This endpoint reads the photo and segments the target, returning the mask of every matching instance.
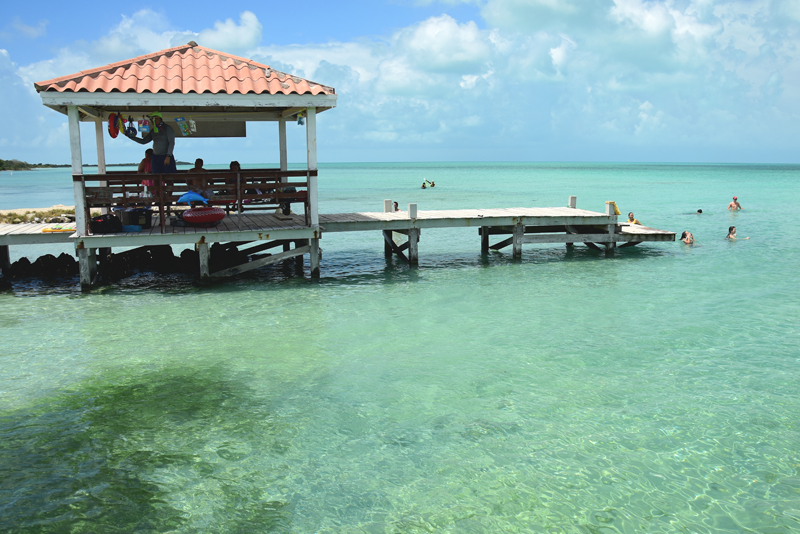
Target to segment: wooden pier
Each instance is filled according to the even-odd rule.
[[[44,233],[43,229],[57,225],[33,224],[0,225],[0,262],[5,269],[9,264],[8,246],[53,243],[73,243],[81,265],[81,282],[84,287],[91,287],[96,278],[97,266],[96,250],[117,247],[133,247],[163,245],[192,245],[199,252],[201,278],[222,278],[292,258],[298,261],[311,252],[311,243],[319,241],[325,233],[382,231],[386,254],[396,254],[411,264],[418,264],[421,229],[462,228],[477,228],[483,253],[511,246],[513,257],[520,257],[523,244],[550,243],[566,244],[569,248],[575,243],[610,250],[616,247],[645,242],[674,241],[676,233],[618,221],[611,204],[607,204],[606,214],[570,207],[477,209],[418,211],[415,204],[409,204],[407,211],[391,211],[392,201],[384,201],[385,211],[336,214],[319,214],[319,227],[308,226],[304,216],[267,213],[230,214],[215,227],[171,226],[166,224],[163,231],[157,216],[150,228],[139,232],[79,236],[75,233]],[[245,263],[216,272],[209,271],[209,246],[215,243],[228,243],[251,255]],[[397,245],[392,237],[392,232],[407,235],[406,243]],[[260,253],[281,246],[282,252],[266,255]],[[570,205],[575,206],[575,198],[570,196]],[[312,276],[316,273],[312,264]]]
[[[75,234],[45,234],[39,224],[0,225],[0,264],[5,270],[9,262],[9,246],[48,243],[73,243],[79,263],[82,288],[91,288],[98,276],[98,253],[105,259],[113,247],[151,247],[161,245],[193,245],[197,251],[201,278],[221,278],[292,258],[300,266],[307,253],[312,277],[319,276],[319,241],[325,233],[371,231],[382,231],[385,253],[398,255],[412,264],[418,263],[421,229],[476,227],[482,253],[511,246],[513,257],[520,257],[526,243],[579,243],[608,250],[645,241],[675,241],[675,233],[618,222],[614,204],[606,204],[605,213],[577,209],[575,197],[570,197],[567,208],[520,208],[419,211],[414,203],[405,211],[393,211],[392,200],[385,200],[383,212],[323,215],[318,212],[317,114],[337,107],[336,89],[275,70],[268,66],[191,43],[33,84],[44,105],[68,117],[76,225]],[[169,168],[153,168],[153,174],[106,171],[104,132],[108,123],[112,139],[125,115],[133,132],[128,135],[142,145],[150,142],[152,136],[142,131],[139,139],[131,117],[158,117],[168,130],[173,120],[183,124],[181,144],[189,148],[192,138],[247,137],[247,122],[270,122],[277,125],[278,168],[270,169],[243,169],[233,161],[228,171],[170,172]],[[92,209],[108,210],[134,208],[150,208],[159,213],[151,227],[136,233],[94,234],[89,216]],[[228,214],[215,228],[181,227],[170,224],[169,213],[178,209],[183,192],[200,190],[210,203],[224,206]],[[305,127],[305,168],[288,170],[287,122]],[[97,160],[97,174],[84,174],[80,122],[93,123]],[[212,261],[210,245],[221,242],[223,251],[230,251],[236,265]],[[221,62],[224,66],[213,85],[197,78],[197,68],[216,68]],[[151,78],[153,69],[167,64],[171,78]],[[395,244],[393,232],[407,236],[406,243]],[[285,214],[303,205],[303,216]],[[275,161],[266,154],[260,161]]]

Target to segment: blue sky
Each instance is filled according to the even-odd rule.
[[[0,130],[0,158],[16,158],[34,162],[69,162],[66,118],[42,105],[31,83],[189,42],[246,57],[338,89],[338,107],[319,115],[319,162],[380,161],[576,161],[747,162],[800,162],[800,0],[709,1],[573,0],[360,0],[341,3],[309,1],[298,3],[199,0],[190,4],[146,4],[112,7],[107,3],[21,2],[5,7],[0,33],[0,97],[4,103],[5,123]],[[179,140],[176,156],[182,160],[265,162],[277,160],[277,127],[273,124],[249,125],[247,140]],[[126,140],[106,138],[108,161],[138,161],[141,147]],[[303,161],[304,147],[302,128],[289,126],[290,161]],[[86,162],[95,162],[93,129],[86,128],[83,144]]]

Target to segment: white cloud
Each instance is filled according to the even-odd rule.
[[[645,3],[640,0],[614,0],[615,5],[610,11],[610,15],[619,22],[626,23],[630,23],[634,26],[642,29],[646,32],[652,34],[656,34],[672,30],[675,24],[674,19],[668,7],[664,4],[653,2],[649,2]]]
[[[482,80],[486,81],[490,79],[494,73],[494,72],[490,70],[484,74],[478,75],[463,75],[462,80],[459,85],[465,89],[471,89],[475,88],[478,82]]]
[[[204,46],[236,54],[243,54],[260,42],[262,26],[255,15],[248,11],[241,13],[239,25],[230,19],[215,22],[214,28],[195,32],[188,32],[171,29],[164,16],[150,9],[142,9],[129,16],[123,15],[120,23],[94,41],[78,41],[57,51],[55,57],[22,67],[18,72],[31,83],[65,75],[187,43],[192,39]]]
[[[19,17],[15,17],[12,21],[12,27],[29,38],[37,38],[46,34],[46,28],[48,24],[48,20],[42,20],[38,22],[36,26],[31,26],[24,23],[22,21]]]
[[[419,24],[399,31],[394,37],[393,47],[395,51],[404,55],[413,67],[421,70],[438,72],[463,70],[481,65],[490,58],[491,48],[487,33],[480,30],[473,21],[460,25],[448,14],[428,19]]]
[[[209,48],[230,53],[241,54],[256,47],[261,43],[262,35],[262,25],[255,14],[250,11],[245,11],[240,14],[238,25],[233,19],[229,18],[224,21],[215,21],[213,29],[205,29],[193,35],[194,39],[186,39],[187,33],[183,33],[173,38],[172,47],[187,43],[190,40],[194,40],[200,45]]]
[[[576,44],[567,37],[564,36],[560,45],[554,48],[549,51],[553,64],[557,70],[564,66],[567,60],[569,52],[576,48]]]
[[[320,121],[320,149],[342,154],[360,154],[367,160],[373,154],[407,150],[427,153],[432,147],[457,153],[469,153],[472,158],[537,157],[528,150],[535,138],[548,159],[583,157],[574,151],[590,147],[661,146],[671,140],[696,151],[701,145],[729,153],[734,146],[785,145],[799,134],[800,114],[800,26],[790,14],[800,14],[800,0],[717,0],[567,0],[486,0],[481,7],[484,21],[463,21],[446,14],[421,20],[383,36],[356,38],[345,42],[262,44],[263,25],[252,11],[215,22],[211,28],[180,32],[152,11],[140,10],[94,41],[78,41],[31,65],[8,67],[14,75],[3,79],[12,85],[38,81],[195,40],[202,45],[250,58],[281,70],[337,88],[339,109],[324,113]],[[567,138],[571,152],[561,151]]]

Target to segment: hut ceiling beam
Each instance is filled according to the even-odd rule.
[[[217,108],[222,112],[235,112],[241,110],[273,111],[279,114],[287,112],[291,115],[305,108],[314,107],[320,112],[336,106],[336,95],[296,95],[218,94],[144,93],[56,92],[40,92],[43,104],[65,114],[67,106],[91,107],[100,110],[150,110],[159,109],[165,111],[173,110],[184,112],[197,113],[197,109]]]

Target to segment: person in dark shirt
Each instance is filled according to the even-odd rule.
[[[151,159],[152,174],[171,173],[175,173],[177,170],[173,153],[175,141],[175,133],[171,126],[164,122],[161,112],[155,111],[150,116],[153,123],[153,127],[150,132],[140,139],[134,135],[130,135],[125,131],[126,137],[140,144],[147,144],[153,141],[153,153]]]

